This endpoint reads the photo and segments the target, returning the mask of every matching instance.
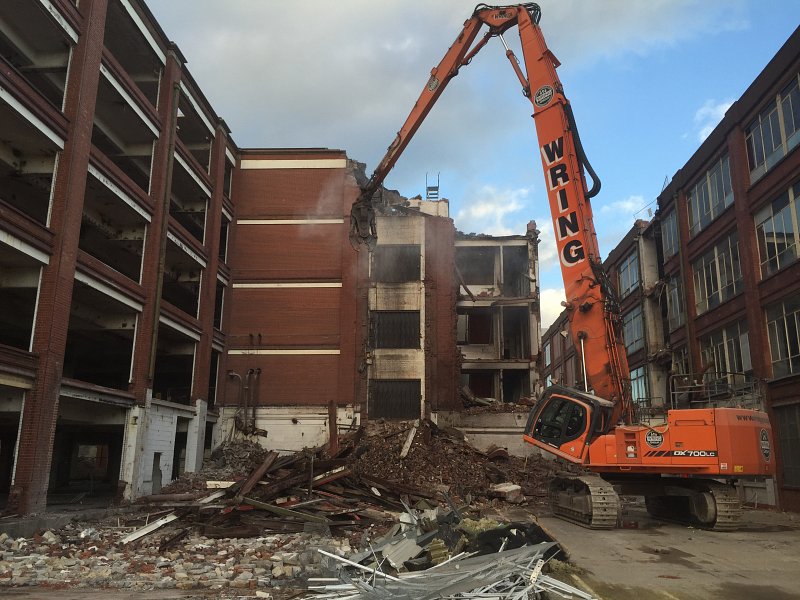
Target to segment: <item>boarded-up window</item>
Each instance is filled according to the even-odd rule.
[[[372,280],[376,282],[391,283],[398,283],[416,281],[421,280],[420,260],[421,254],[419,245],[377,245],[372,255]]]
[[[371,311],[371,323],[374,348],[409,349],[420,349],[420,311]]]
[[[405,419],[414,419],[420,417],[421,385],[420,380],[386,380],[372,379],[370,383],[368,413],[370,418]]]

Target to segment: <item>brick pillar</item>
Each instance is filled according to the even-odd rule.
[[[203,404],[202,416],[197,425],[197,434],[193,441],[197,447],[191,448],[187,439],[187,452],[186,471],[195,471],[202,467],[202,459],[205,440],[205,418],[207,408],[213,335],[214,328],[213,324],[215,303],[217,274],[219,261],[219,229],[221,224],[226,156],[225,151],[228,139],[226,126],[223,121],[218,121],[214,141],[212,146],[211,167],[212,194],[207,210],[205,244],[207,264],[201,275],[201,293],[199,301],[199,320],[201,327],[201,338],[197,345],[191,397],[198,410],[197,421],[200,416],[200,405]],[[194,467],[190,468],[189,455],[194,456]]]
[[[680,190],[677,194],[675,201],[676,218],[678,229],[680,272],[684,287],[684,295],[686,306],[686,320],[685,324],[686,334],[686,341],[690,371],[695,374],[701,370],[699,344],[696,338],[695,320],[697,316],[696,309],[696,301],[693,283],[693,271],[686,251],[690,240],[688,218],[688,202],[685,190]]]
[[[49,263],[43,270],[33,340],[33,351],[40,357],[34,388],[27,393],[23,407],[15,473],[8,504],[9,511],[27,514],[42,512],[45,508],[57,417],[64,355],[66,344],[87,174],[103,44],[107,5],[107,0],[82,0],[80,9],[85,19],[83,31],[73,52],[66,89],[64,112],[69,122],[65,147],[59,159],[54,185],[49,228],[54,233],[53,252]]]
[[[152,376],[151,367],[154,357],[160,307],[160,294],[169,210],[169,199],[175,140],[175,131],[180,90],[179,85],[183,61],[177,49],[174,45],[167,54],[167,60],[159,91],[159,115],[163,125],[154,150],[150,187],[154,208],[151,222],[147,229],[147,238],[145,242],[141,283],[146,296],[142,312],[139,316],[136,332],[134,350],[131,390],[135,395],[138,404],[145,405],[152,393]]]
[[[761,306],[758,285],[761,279],[760,264],[754,220],[747,199],[747,193],[750,183],[750,173],[747,157],[744,133],[738,125],[728,135],[728,148],[730,160],[730,170],[735,201],[734,206],[739,243],[739,253],[743,282],[750,348],[755,349],[769,348],[768,337],[766,329],[766,320]],[[771,378],[771,358],[769,352],[751,352],[751,360],[754,377],[761,379]]]
[[[363,381],[358,372],[360,364],[363,359],[363,334],[368,318],[367,298],[363,291],[367,271],[369,254],[365,246],[356,252],[349,242],[349,214],[350,208],[359,191],[351,170],[348,166],[342,178],[342,213],[344,221],[340,238],[342,279],[340,306],[339,342],[340,346],[337,401],[329,402],[328,411],[329,441],[331,452],[338,448],[338,437],[337,420],[338,406],[351,403],[355,406],[365,401],[366,396]]]

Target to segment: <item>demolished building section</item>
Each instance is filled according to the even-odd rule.
[[[536,363],[539,352],[540,328],[538,294],[538,233],[535,222],[529,222],[526,235],[504,236],[472,235],[459,235],[456,241],[456,267],[460,285],[458,300],[458,345],[463,358],[462,367],[462,382],[477,398],[490,398],[500,402],[515,403],[536,394],[538,378]]]
[[[453,270],[453,242],[455,230],[448,213],[447,200],[431,202],[412,199],[397,205],[380,209],[376,221],[378,236],[377,243],[371,255],[369,297],[369,343],[365,359],[369,381],[369,396],[368,414],[370,418],[412,419],[429,417],[438,410],[451,410],[457,407],[458,358],[456,354],[454,329],[455,289]]]

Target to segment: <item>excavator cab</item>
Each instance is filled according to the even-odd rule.
[[[527,442],[544,449],[571,462],[580,463],[585,462],[589,443],[594,439],[597,434],[605,432],[608,426],[613,404],[596,396],[561,386],[550,386],[545,391],[530,413],[525,430],[524,437]]]

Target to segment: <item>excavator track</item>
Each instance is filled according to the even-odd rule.
[[[670,486],[677,489],[679,493],[663,496],[647,496],[645,500],[648,513],[659,520],[682,523],[713,531],[733,531],[739,528],[742,513],[740,500],[735,489],[728,485],[715,482],[704,482],[700,483],[688,482],[684,485],[677,484]]]
[[[550,488],[550,499],[552,512],[560,518],[570,521],[590,529],[612,529],[616,527],[619,520],[620,507],[619,498],[612,485],[597,476],[558,476],[551,481]]]

